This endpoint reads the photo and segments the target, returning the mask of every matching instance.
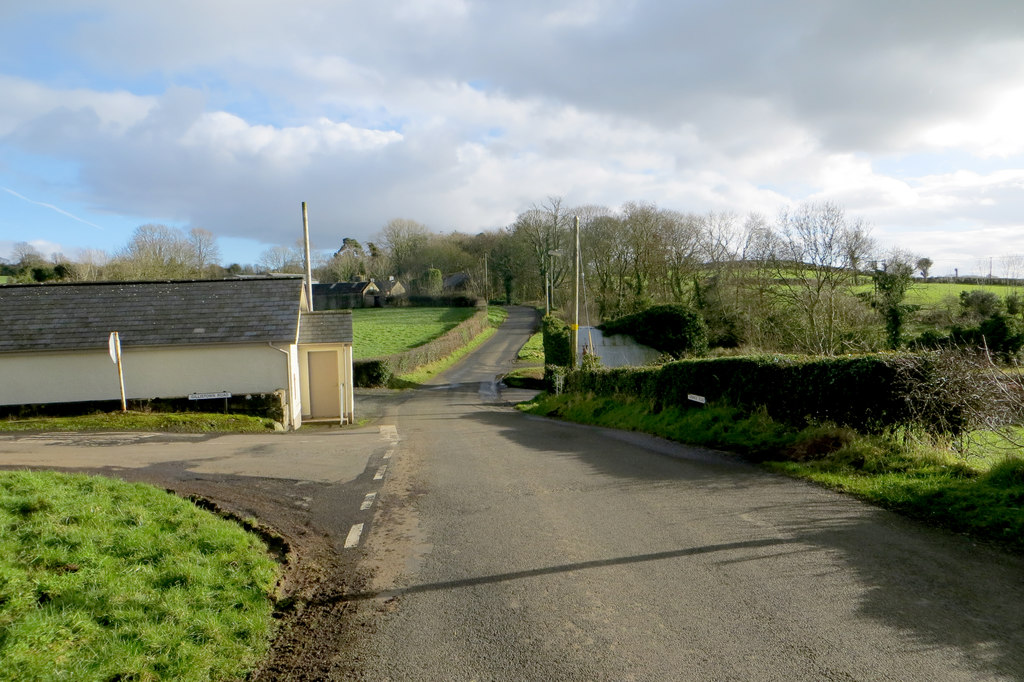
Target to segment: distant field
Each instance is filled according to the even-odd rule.
[[[993,284],[989,285],[949,283],[939,283],[916,281],[907,292],[905,304],[929,307],[939,306],[946,297],[958,298],[961,291],[990,291],[1001,298],[1012,292],[1024,294],[1024,288],[1004,285]],[[873,289],[869,282],[855,287],[854,291],[863,292],[869,292]]]
[[[362,359],[399,353],[424,344],[437,337],[470,317],[476,312],[476,308],[365,308],[353,310],[354,359]]]
[[[1024,293],[1024,288],[1002,285],[990,285],[943,283],[932,283],[916,282],[907,293],[906,303],[927,306],[932,306],[940,304],[944,298],[951,296],[955,298],[963,291],[990,291],[1001,298],[1012,292]]]

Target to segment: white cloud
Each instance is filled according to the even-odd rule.
[[[997,93],[984,103],[984,107],[973,116],[946,120],[926,128],[920,132],[919,141],[924,145],[940,149],[963,149],[982,157],[1009,157],[1024,153],[1024,86]]]
[[[180,140],[184,147],[215,149],[239,158],[258,158],[263,162],[284,162],[292,166],[306,162],[311,155],[336,153],[353,150],[365,151],[381,147],[401,140],[403,135],[393,131],[359,129],[343,122],[337,123],[321,117],[310,125],[282,128],[266,125],[250,125],[240,117],[223,112],[209,112],[201,115],[189,128]]]
[[[111,92],[99,92],[82,88],[70,89],[59,89],[43,86],[24,79],[0,73],[0,92],[5,93],[0,100],[0,137],[14,132],[20,125],[57,110],[77,111],[86,110],[93,112],[101,125],[112,130],[123,130],[143,119],[156,103],[156,97],[138,96],[122,90]]]
[[[22,153],[58,159],[80,168],[76,197],[96,210],[202,225],[222,234],[289,243],[299,201],[307,200],[318,239],[332,244],[342,233],[363,238],[397,215],[415,218],[439,228],[471,230],[508,224],[517,212],[551,194],[565,195],[567,202],[610,205],[637,198],[680,210],[774,211],[806,198],[835,200],[878,224],[955,229],[1009,225],[1024,208],[1015,156],[1023,154],[1024,14],[1005,1],[934,0],[924,14],[917,6],[854,0],[692,3],[668,3],[655,0],[492,3],[469,0],[404,0],[400,3],[348,3],[314,0],[285,8],[271,1],[130,3],[114,0],[41,0],[3,15],[9,27],[36,11],[52,21],[56,37],[39,36],[40,49],[62,64],[45,78],[0,74],[0,139]],[[963,173],[947,169],[881,172],[877,157],[924,156],[941,151],[962,156]]]

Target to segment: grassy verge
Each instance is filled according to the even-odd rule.
[[[244,415],[209,413],[145,413],[128,411],[64,417],[40,417],[20,419],[0,419],[0,431],[108,431],[155,431],[200,433],[205,432],[264,432],[273,429],[273,420]]]
[[[544,363],[543,335],[541,332],[536,332],[527,342],[519,352],[517,358],[517,364],[521,364],[503,377],[503,382],[510,387],[537,389],[543,389]]]
[[[476,308],[364,308],[353,310],[354,359],[363,359],[396,354],[424,344],[441,335],[471,317],[476,312]]]
[[[422,366],[412,372],[395,377],[391,383],[391,388],[412,388],[421,385],[432,377],[454,365],[461,359],[481,345],[496,332],[497,327],[501,325],[508,316],[508,312],[503,308],[492,306],[488,308],[487,314],[489,325],[484,331],[474,337],[466,344],[445,358]]]
[[[81,475],[21,471],[0,473],[0,601],[0,679],[151,680],[238,680],[255,667],[267,650],[272,628],[272,592],[277,579],[277,567],[260,540],[237,525],[150,486]]]
[[[533,334],[517,355],[517,361],[522,362],[535,362],[543,364],[545,358],[543,344],[543,335],[541,331]]]
[[[962,458],[944,450],[893,437],[865,436],[846,429],[816,425],[798,431],[774,421],[763,413],[745,414],[731,407],[713,406],[689,409],[669,408],[655,414],[646,402],[623,397],[610,398],[565,394],[558,396],[543,394],[520,408],[527,412],[578,422],[650,433],[681,442],[731,450],[774,471],[814,481],[909,516],[993,542],[1017,552],[1024,552],[1024,458],[1017,456]]]

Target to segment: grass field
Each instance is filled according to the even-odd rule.
[[[0,419],[0,432],[41,430],[52,431],[158,431],[201,433],[210,432],[264,432],[273,429],[273,420],[251,416],[213,413],[147,413],[129,412],[96,413],[88,415],[61,417],[40,417],[16,419]]]
[[[0,680],[242,680],[265,655],[272,632],[272,596],[279,569],[258,537],[179,498],[150,486],[82,475],[17,471],[0,473],[0,593]]]
[[[476,308],[366,308],[353,310],[354,359],[372,358],[403,352],[428,342],[469,318],[476,312]]]
[[[989,291],[1002,298],[1011,293],[1024,293],[1024,288],[995,284],[966,284],[939,282],[925,282],[916,279],[907,292],[904,303],[911,305],[918,305],[929,308],[939,306],[948,298],[958,299],[961,291]],[[872,284],[866,279],[866,282],[854,287],[854,291],[859,293],[872,291]]]
[[[917,282],[907,291],[906,303],[931,307],[941,304],[943,300],[950,297],[957,299],[962,291],[986,291],[996,294],[1000,299],[1013,292],[1021,293],[1023,290],[1019,287],[1013,287],[1002,285],[989,285]]]

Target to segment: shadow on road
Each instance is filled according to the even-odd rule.
[[[462,418],[480,421],[514,444],[554,456],[580,459],[601,480],[611,477],[628,486],[664,482],[665,495],[674,493],[669,482],[696,483],[716,501],[715,513],[756,520],[764,539],[581,563],[407,588],[403,593],[452,588],[607,565],[662,560],[732,549],[785,545],[802,552],[823,552],[834,564],[850,569],[861,587],[856,611],[901,633],[900,646],[917,648],[956,647],[986,671],[1024,681],[1024,559],[897,515],[807,483],[768,473],[726,455],[650,437],[545,420],[543,427],[528,416],[506,410],[479,410],[466,412]],[[746,557],[728,558],[725,562],[765,561],[765,555],[755,552]],[[807,575],[802,578],[810,585],[823,576]],[[351,595],[348,599],[368,598],[375,595]]]
[[[718,552],[775,546],[792,542],[786,540],[772,539],[745,541],[637,555],[573,563],[464,579],[417,585],[389,590],[352,593],[333,597],[334,601],[357,601],[369,599],[397,597],[417,593],[439,591],[497,583],[549,575],[574,572],[583,570],[679,558]]]

